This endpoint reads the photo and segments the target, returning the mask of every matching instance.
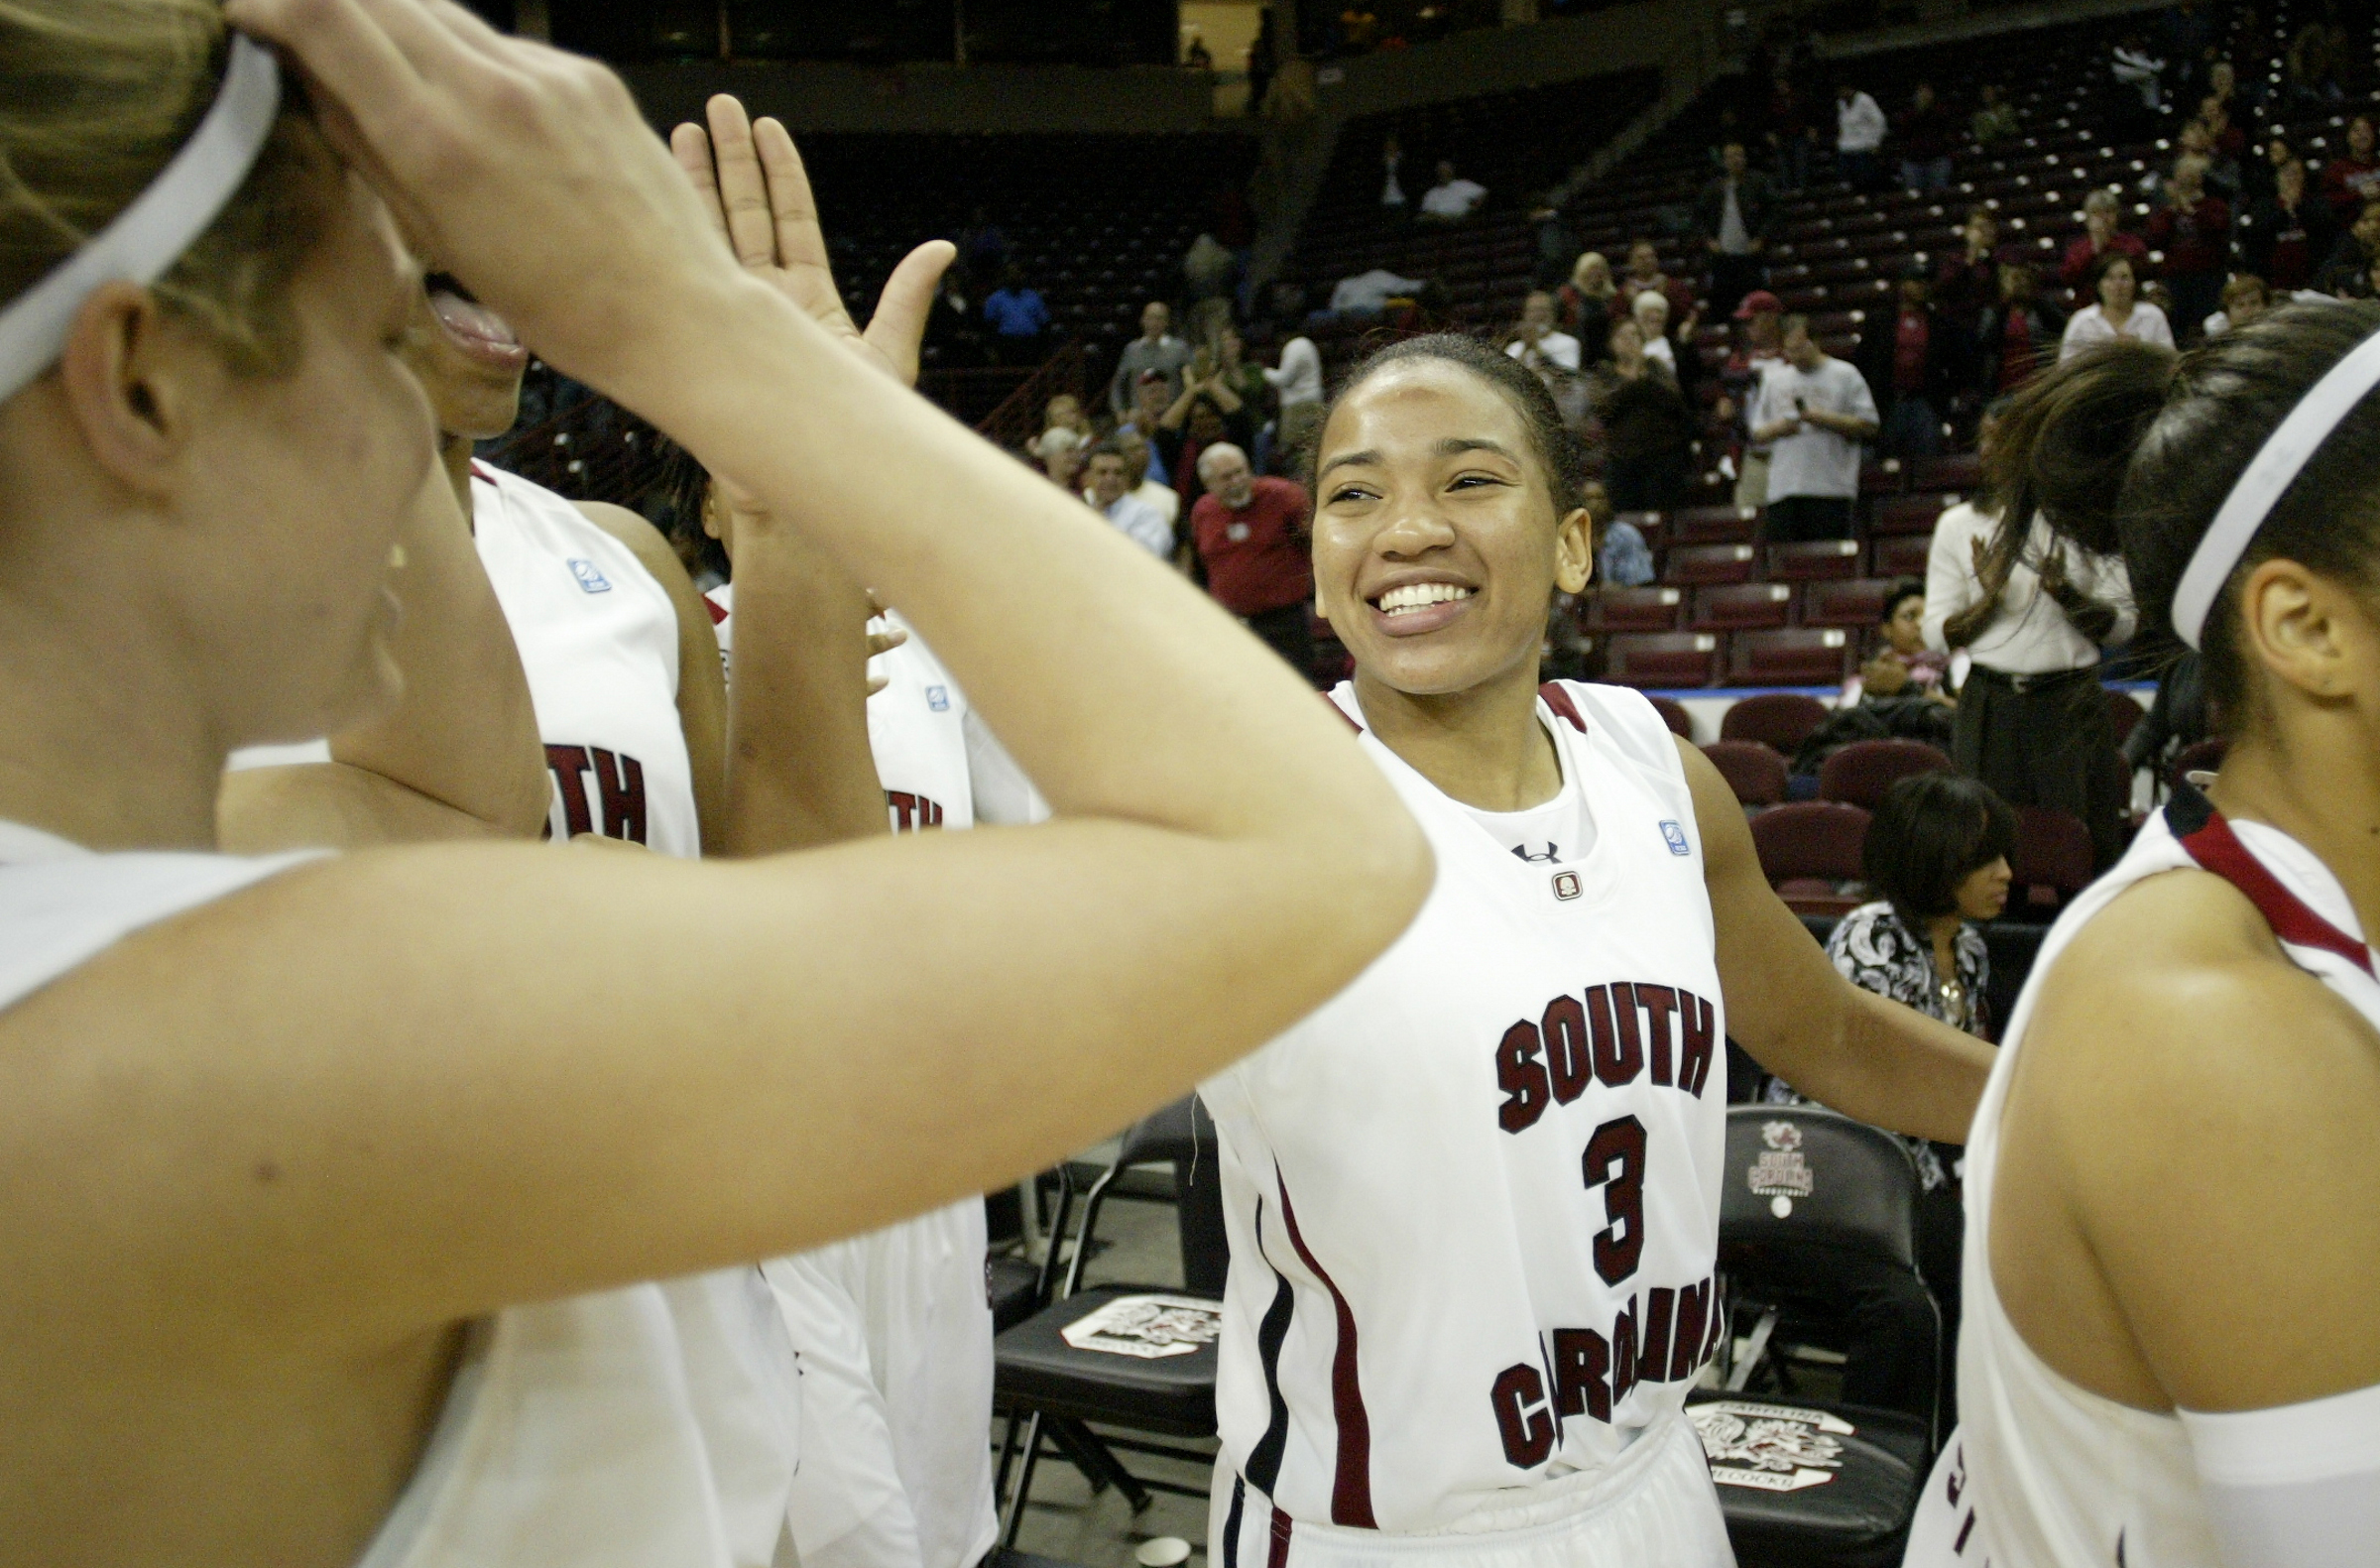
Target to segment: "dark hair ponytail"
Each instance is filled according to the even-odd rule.
[[[2236,481],[2283,420],[2336,362],[2380,328],[2380,303],[2283,306],[2177,359],[2164,351],[2119,343],[2075,357],[2019,393],[1998,432],[1993,476],[2009,501],[2001,536],[2018,538],[2037,510],[2061,536],[2087,549],[2122,551],[2144,632],[2172,642],[2172,600],[2191,557]],[[2201,640],[2209,709],[2218,716],[2242,713],[2250,684],[2237,637],[2237,583],[2247,570],[2267,559],[2288,558],[2315,572],[2366,589],[2380,583],[2380,397],[2368,397],[2334,428],[2272,509],[2209,613]]]

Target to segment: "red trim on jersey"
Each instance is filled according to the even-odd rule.
[[[1559,682],[1544,682],[1539,689],[1539,695],[1557,715],[1582,734],[1587,734],[1587,726],[1572,697]]]
[[[1276,1179],[1285,1227],[1296,1253],[1333,1297],[1338,1331],[1332,1369],[1332,1398],[1337,1440],[1331,1522],[1340,1525],[1377,1529],[1370,1497],[1368,1469],[1369,1426],[1358,1377],[1358,1328],[1349,1302],[1302,1240],[1285,1184],[1276,1167]],[[1276,1523],[1275,1552],[1286,1552],[1286,1528]]]
[[[1274,1506],[1271,1512],[1270,1535],[1266,1568],[1287,1568],[1288,1550],[1293,1528],[1293,1518]]]
[[[469,463],[473,475],[493,484],[496,480],[496,471],[476,458]]]
[[[730,611],[718,603],[714,597],[708,594],[702,596],[702,601],[714,626],[724,623],[730,617]]]
[[[2314,910],[2286,887],[2243,844],[2219,811],[2209,805],[2204,822],[2180,837],[2181,845],[2201,867],[2228,881],[2252,903],[2279,940],[2292,945],[2328,951],[2351,962],[2369,976],[2375,975],[2370,949]]]

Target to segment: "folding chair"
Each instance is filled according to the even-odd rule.
[[[1205,1490],[1132,1474],[1116,1455],[1119,1449],[1211,1466],[1212,1453],[1094,1434],[1089,1422],[1179,1439],[1211,1437],[1216,1432],[1215,1393],[1219,1349],[1215,1339],[1195,1340],[1190,1352],[1146,1357],[1069,1344],[1065,1331],[1135,1297],[1154,1295],[1194,1299],[1220,1309],[1228,1253],[1223,1224],[1218,1146],[1212,1121],[1193,1095],[1145,1118],[1125,1134],[1116,1160],[1089,1190],[1066,1273],[1052,1305],[995,1337],[995,1403],[1010,1415],[995,1492],[1008,1500],[1003,1544],[1014,1547],[1044,1437],[1100,1491],[1112,1484],[1140,1512],[1156,1490],[1203,1498]],[[1123,1172],[1150,1164],[1172,1164],[1180,1197],[1184,1287],[1105,1283],[1084,1288],[1082,1277],[1096,1238],[1098,1221]],[[1064,1190],[1052,1231],[1052,1260],[1065,1231],[1070,1195]],[[1009,1473],[1022,1456],[1012,1497],[1008,1491]]]
[[[1770,1568],[1888,1568],[1897,1564],[1935,1450],[1931,1418],[1805,1398],[1792,1391],[1785,1341],[1804,1323],[1823,1321],[1823,1304],[1796,1293],[1853,1264],[1909,1281],[1933,1315],[1929,1353],[1941,1368],[1942,1324],[1917,1263],[1918,1174],[1905,1146],[1889,1135],[1818,1107],[1740,1106],[1729,1110],[1720,1228],[1722,1286],[1731,1329],[1723,1339],[1723,1387],[1691,1394],[1687,1412],[1702,1438],[1737,1557]],[[1754,1395],[1752,1380],[1765,1374],[1782,1391]],[[1739,1350],[1735,1334],[1748,1322]]]

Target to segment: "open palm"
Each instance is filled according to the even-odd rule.
[[[939,280],[957,253],[947,241],[929,241],[907,255],[889,278],[872,318],[864,332],[853,323],[836,289],[805,169],[786,129],[773,117],[752,121],[739,99],[720,93],[706,103],[707,127],[681,123],[671,136],[671,148],[724,239],[747,271],[771,283],[864,357],[910,386],[916,382],[923,333]]]

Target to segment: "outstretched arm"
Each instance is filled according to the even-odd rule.
[[[1699,750],[1682,740],[1677,743],[1696,803],[1729,1034],[1759,1062],[1801,1092],[1842,1113],[1889,1130],[1964,1145],[1994,1054],[1988,1043],[1850,984],[1828,961],[1824,951],[1775,894],[1763,873],[1740,806],[1723,777]]]
[[[331,762],[234,771],[223,779],[217,809],[219,842],[231,853],[261,853],[297,847],[360,848],[373,845],[462,839],[536,837],[546,819],[549,780],[526,677],[509,629],[446,476],[432,464],[400,541],[403,564],[392,581],[403,611],[388,647],[405,679],[399,705],[368,723],[330,738]]]

